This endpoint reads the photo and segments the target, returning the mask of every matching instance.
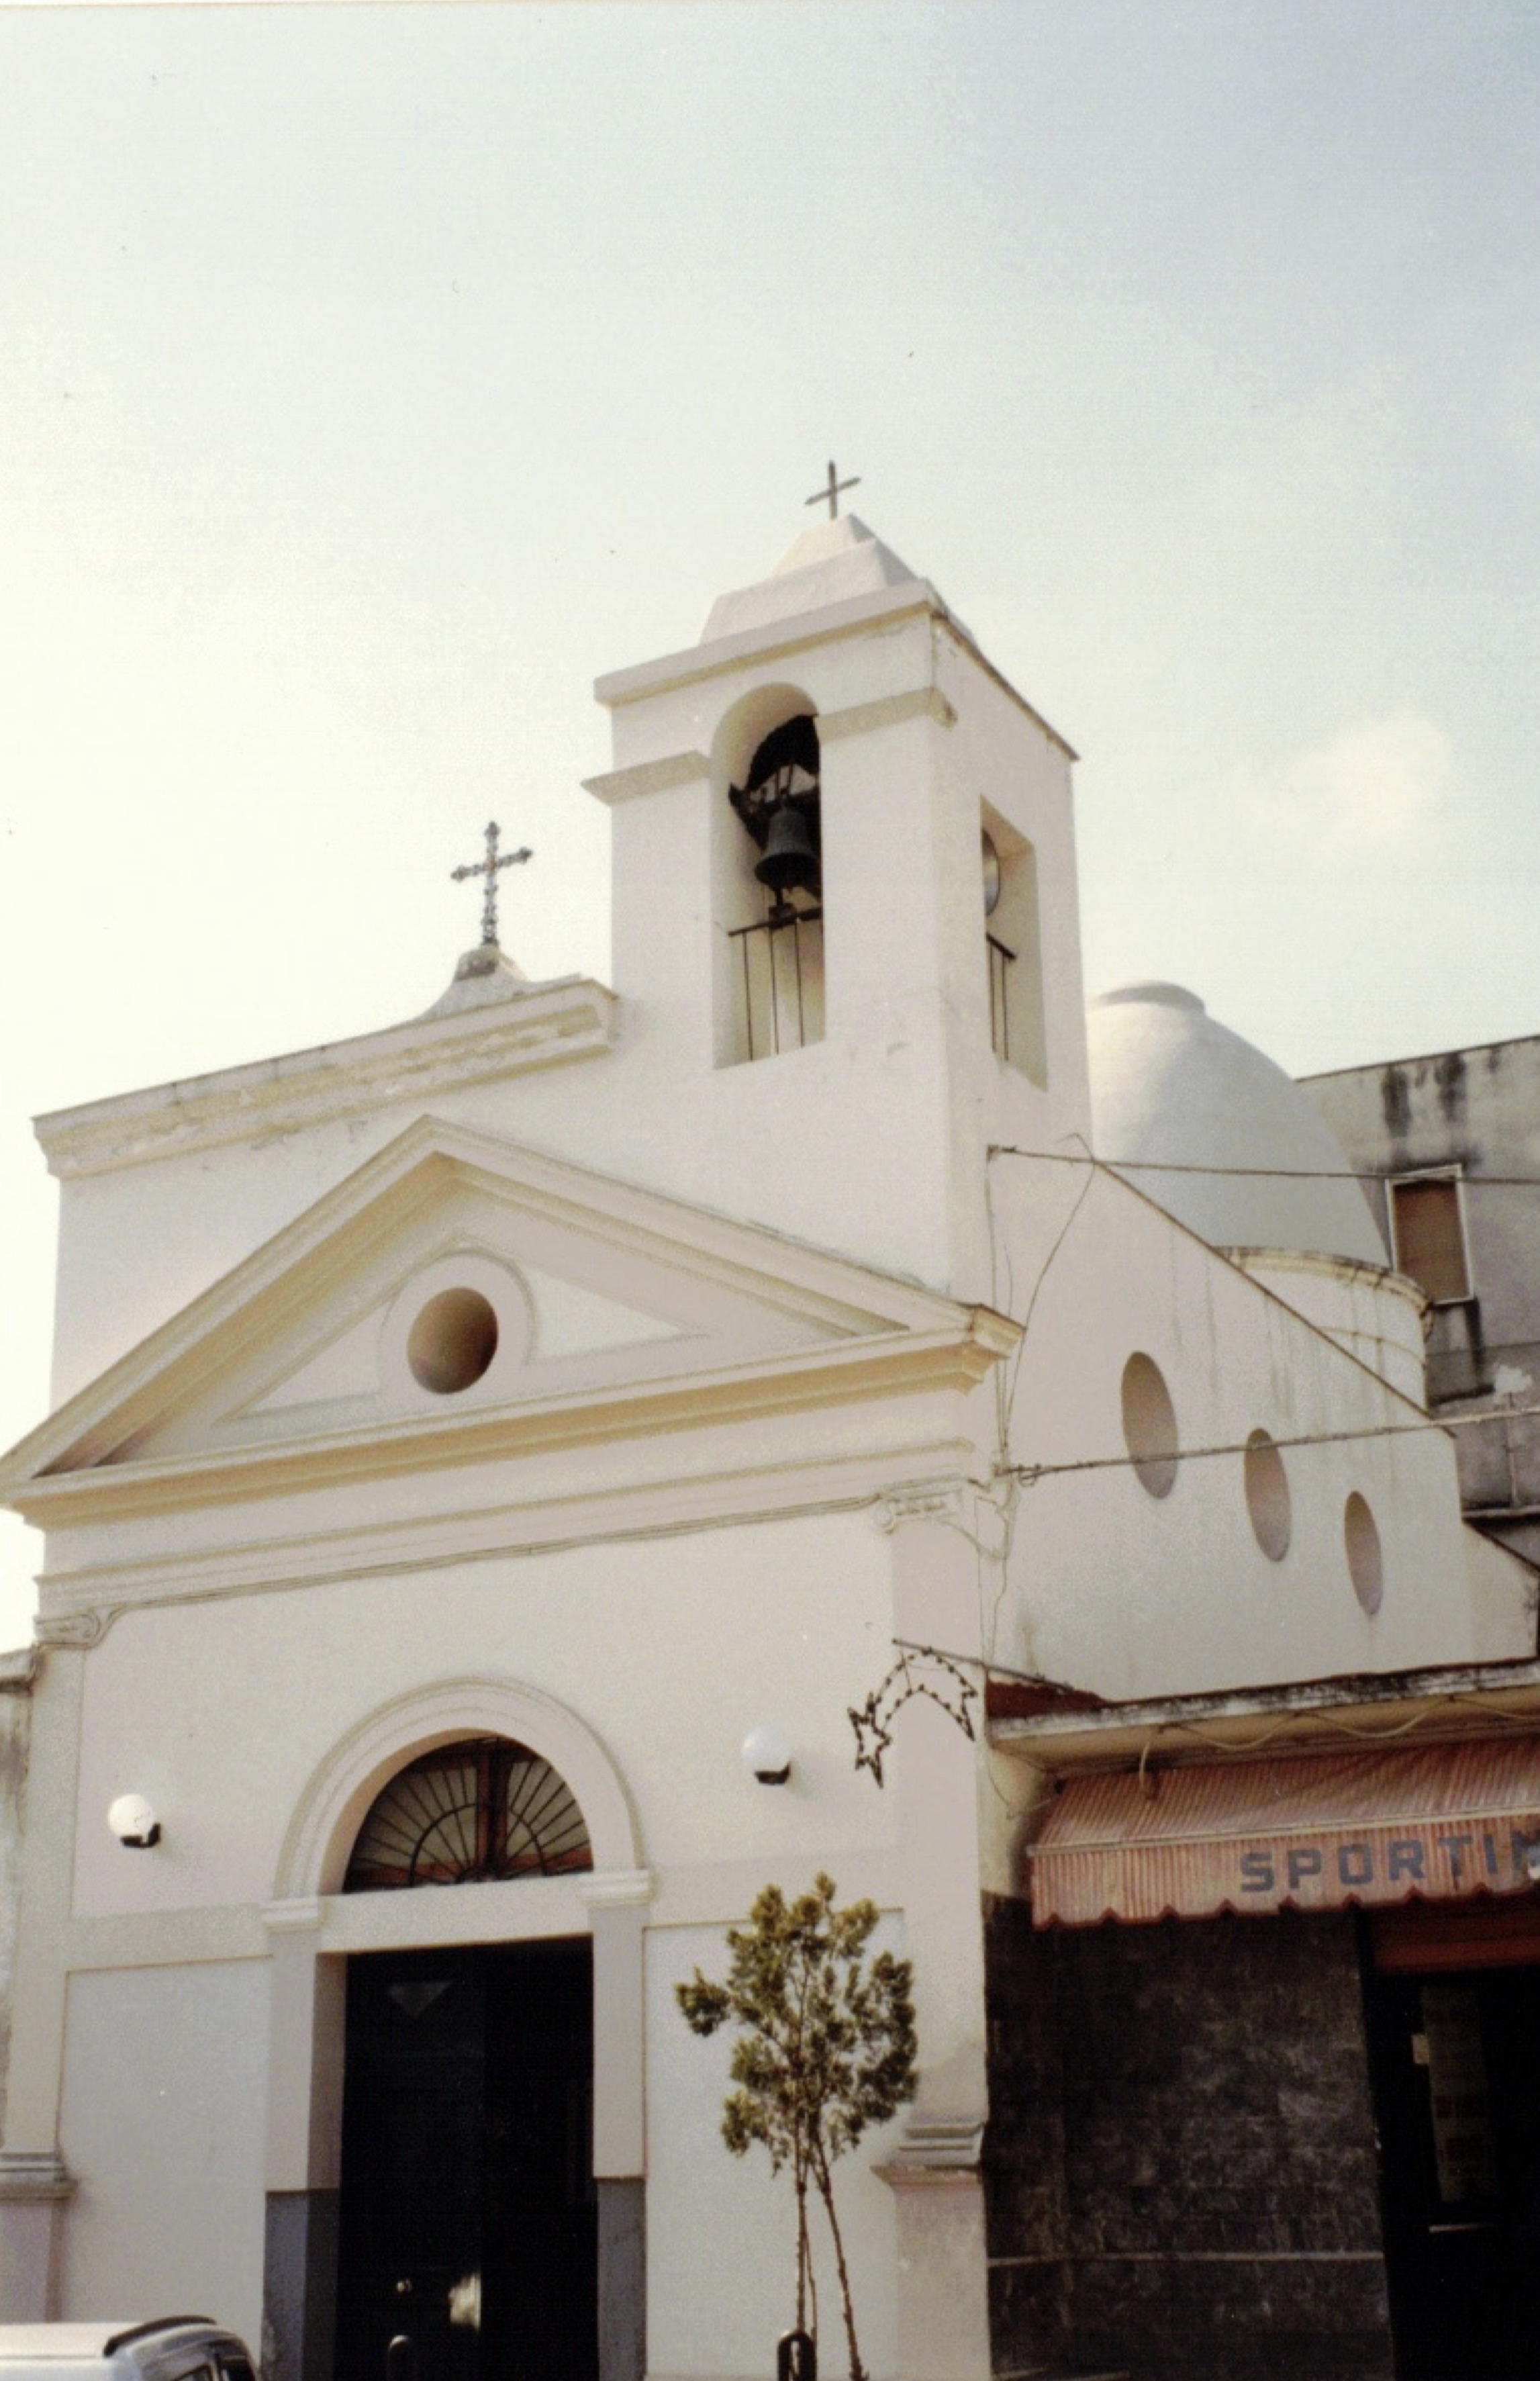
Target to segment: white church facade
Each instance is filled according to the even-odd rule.
[[[1540,1829],[1534,1572],[1461,1520],[1452,1447],[1423,1409],[1422,1318],[1328,1133],[1275,1068],[1169,985],[1082,1002],[1069,751],[923,580],[849,518],[805,534],[771,577],[716,602],[699,645],[599,681],[613,727],[614,980],[532,983],[485,941],[426,1017],[359,1039],[44,1117],[38,1132],[62,1191],[55,1412],[3,1462],[8,1498],[45,1531],[0,2200],[0,2307],[13,2319],[198,2304],[262,2343],[268,2381],[379,2381],[391,2338],[409,2338],[421,2381],[728,2381],[766,2372],[789,2316],[789,2189],[718,2141],[726,2050],[689,2035],[673,1996],[769,1880],[870,1897],[915,1972],[919,2097],[839,2175],[864,2352],[875,2381],[976,2381],[1013,2372],[1412,2374],[1374,2167],[1373,1920],[1451,1912],[1540,1971],[1525,1847]],[[769,1727],[790,1753],[783,1782],[754,1777],[739,1746]],[[1293,2155],[1316,2225],[1265,2186]],[[1261,2082],[1260,2011],[1292,2082]]]

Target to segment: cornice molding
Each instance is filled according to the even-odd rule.
[[[102,1633],[126,1613],[184,1602],[223,1600],[254,1592],[279,1592],[501,1559],[554,1555],[576,1547],[678,1535],[869,1508],[905,1457],[928,1473],[939,1461],[966,1462],[967,1444],[931,1436],[905,1449],[887,1442],[877,1450],[814,1462],[795,1455],[773,1466],[680,1474],[660,1483],[587,1485],[582,1492],[538,1495],[520,1504],[501,1496],[481,1510],[413,1511],[370,1526],[231,1538],[192,1553],[165,1547],[128,1560],[52,1569],[43,1575],[41,1591],[49,1626],[67,1627],[78,1613],[100,1618]]]
[[[917,717],[929,717],[947,728],[956,725],[958,714],[939,687],[931,684],[836,711],[819,714],[816,724],[821,745],[908,721]]]
[[[956,725],[957,712],[937,686],[929,684],[836,711],[819,713],[817,725],[821,742],[828,743],[924,715],[947,727]],[[707,755],[698,751],[684,751],[584,779],[585,789],[607,806],[709,779],[712,765]]]
[[[686,751],[583,779],[584,789],[607,805],[709,778],[711,763],[703,752]]]
[[[79,1470],[36,1473],[11,1485],[10,1501],[28,1521],[44,1528],[304,1491],[631,1438],[639,1432],[676,1431],[902,1393],[972,1390],[1018,1341],[1019,1326],[986,1308],[973,1308],[953,1328],[890,1331],[747,1360],[685,1375],[607,1385],[519,1403],[441,1415],[391,1416],[370,1426],[312,1438],[144,1460],[96,1462]]]
[[[452,1015],[423,1019],[365,1036],[43,1116],[33,1126],[52,1173],[63,1178],[97,1173],[327,1122],[528,1070],[602,1056],[616,1043],[617,995],[593,980],[576,976],[510,992],[507,999]]]
[[[950,619],[941,597],[928,582],[911,580],[787,618],[745,629],[598,678],[594,683],[595,700],[611,711],[665,691],[775,659],[878,626],[891,627],[903,617],[927,615]]]

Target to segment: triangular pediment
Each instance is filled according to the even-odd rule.
[[[775,1397],[831,1394],[822,1376],[857,1363],[927,1357],[966,1386],[1015,1340],[1005,1320],[764,1231],[430,1118],[412,1127],[77,1396],[4,1460],[0,1479],[21,1505],[52,1501],[55,1483],[159,1478],[285,1460],[365,1463],[388,1442],[394,1463],[433,1460],[448,1440],[517,1449],[520,1437],[581,1416],[583,1429],[662,1426],[672,1410],[781,1383]]]

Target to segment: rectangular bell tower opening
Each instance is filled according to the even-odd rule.
[[[1047,1089],[1048,1072],[1037,860],[1034,846],[987,803],[981,805],[984,898],[984,936],[988,983],[991,1044],[996,1056],[1020,1071],[1040,1089]]]

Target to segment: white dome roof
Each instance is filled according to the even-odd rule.
[[[1305,1093],[1265,1054],[1209,1017],[1200,998],[1174,983],[1142,982],[1118,986],[1089,1005],[1088,1033],[1095,1154],[1129,1175],[1146,1194],[1214,1246],[1295,1251],[1387,1264],[1387,1253],[1363,1189],[1353,1180],[1317,1178],[1351,1175],[1343,1148]],[[1216,1170],[1189,1173],[1140,1172],[1141,1161]]]

